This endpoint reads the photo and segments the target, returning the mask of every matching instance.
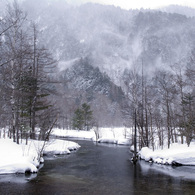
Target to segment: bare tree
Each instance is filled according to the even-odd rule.
[[[2,98],[1,100],[5,102],[5,110],[7,115],[11,120],[11,131],[13,136],[13,140],[19,142],[19,137],[21,137],[25,134],[27,139],[30,129],[31,131],[31,138],[35,138],[35,125],[40,126],[44,119],[40,123],[39,117],[43,111],[51,107],[52,103],[47,98],[52,91],[50,75],[53,70],[55,62],[51,54],[43,47],[39,45],[37,40],[38,32],[37,27],[33,24],[33,32],[28,29],[30,29],[29,22],[26,22],[26,15],[19,7],[16,1],[7,7],[7,13],[5,19],[5,25],[3,33],[4,39],[3,43],[0,45],[1,49],[1,78],[3,82],[0,83],[2,93]]]
[[[165,118],[167,131],[168,147],[169,149],[171,142],[174,142],[173,131],[173,117],[172,112],[174,99],[176,96],[176,90],[175,85],[173,81],[173,75],[167,72],[163,71],[159,71],[156,76],[156,82],[158,86],[159,93],[161,96],[162,103],[162,107]]]
[[[13,4],[8,6],[7,9],[7,14],[5,18],[5,23],[8,27],[4,26],[4,43],[2,46],[4,62],[3,64],[7,66],[5,70],[8,76],[6,81],[7,83],[7,90],[8,94],[10,91],[10,97],[9,104],[11,109],[12,117],[12,125],[13,139],[15,142],[17,138],[17,143],[19,143],[19,101],[20,103],[19,97],[19,93],[18,82],[20,79],[23,67],[23,60],[26,52],[24,48],[25,37],[22,30],[22,26],[26,18],[26,15],[19,9],[18,5],[15,0]]]

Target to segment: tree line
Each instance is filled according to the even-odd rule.
[[[16,1],[8,5],[5,11],[5,13],[0,20],[0,119],[1,121],[0,126],[2,127],[9,126],[9,137],[14,139],[12,141],[19,143],[19,138],[26,138],[27,141],[29,137],[35,139],[36,127],[40,128],[39,134],[40,138],[44,138],[45,134],[54,120],[54,108],[48,97],[52,92],[52,84],[50,84],[52,73],[56,63],[52,56],[46,48],[40,44],[38,26],[33,22],[28,20],[26,13],[23,12]]]
[[[142,61],[141,65],[129,71],[126,71],[124,77],[124,86],[129,104],[128,109],[124,110],[125,116],[131,119],[131,125],[137,127],[138,134],[137,141],[140,148],[146,146],[153,148],[166,145],[170,147],[171,143],[184,142],[189,146],[191,142],[195,137],[195,53],[193,50],[191,56],[188,61],[187,64],[179,63],[171,65],[169,70],[164,69],[155,71],[154,74],[149,75],[144,73],[143,65],[144,61]]]

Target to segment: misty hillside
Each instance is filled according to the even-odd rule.
[[[111,81],[109,77],[101,72],[98,67],[94,68],[91,64],[90,60],[86,58],[87,59],[80,59],[73,65],[60,73],[60,80],[62,83],[60,90],[63,97],[62,99],[69,99],[65,107],[71,110],[74,106],[75,108],[82,104],[82,102],[87,102],[91,105],[93,109],[94,117],[95,122],[104,126],[111,124],[115,126],[119,126],[123,125],[121,110],[123,110],[127,105],[124,93],[121,88],[117,86]],[[62,108],[62,112],[69,112],[64,110],[64,106],[59,106]],[[68,93],[69,98],[66,97]],[[71,117],[68,114],[67,117]]]
[[[164,12],[171,13],[176,13],[180,14],[185,15],[188,17],[194,17],[195,15],[195,9],[190,7],[185,6],[184,8],[184,6],[174,5],[169,5],[169,6],[161,8],[160,10]]]
[[[118,102],[118,103],[123,102],[122,100],[124,95],[121,89],[111,82],[110,78],[106,75],[102,74],[99,70],[99,68],[95,68],[91,65],[89,63],[86,58],[85,60],[81,59],[75,64],[70,68],[67,69],[64,73],[64,79],[65,83],[67,80],[67,84],[68,85],[64,86],[70,89],[75,89],[87,92],[88,100],[89,101],[93,100],[95,97],[97,93],[107,96],[111,101]]]
[[[143,62],[145,69],[148,73],[155,68],[166,67],[179,62],[185,63],[188,59],[194,47],[195,33],[195,29],[194,25],[195,19],[176,13],[170,13],[158,11],[147,11],[131,10],[127,11],[113,6],[108,6],[96,4],[86,4],[78,7],[69,5],[62,1],[58,1],[47,3],[49,1],[41,1],[41,4],[35,1],[27,0],[23,5],[30,15],[38,24],[42,32],[42,40],[50,49],[60,61],[60,66],[64,68],[69,65],[68,61],[88,57],[93,61],[93,66],[99,67],[101,72],[105,72],[117,85],[121,85],[121,77],[126,68],[131,68],[134,66],[138,66]],[[188,8],[183,7],[183,14]]]
[[[38,24],[42,32],[43,38],[42,40],[50,49],[60,61],[60,65],[64,68],[69,65],[69,61],[83,57],[87,57],[93,60],[93,66],[100,68],[100,71],[105,72],[117,85],[121,85],[121,77],[125,68],[131,68],[140,65],[142,60],[148,72],[155,69],[153,68],[168,67],[174,63],[185,62],[189,58],[191,51],[194,47],[195,33],[195,29],[194,25],[195,19],[176,13],[170,13],[158,11],[138,10],[131,10],[127,11],[113,6],[108,6],[96,4],[85,4],[77,7],[68,5],[63,1],[58,1],[47,3],[49,1],[42,1],[40,2],[27,0],[23,5],[30,15]],[[190,9],[185,7],[182,10]]]
[[[128,69],[132,69],[136,68],[141,71],[143,65],[144,75],[150,75],[158,69],[170,70],[170,66],[176,64],[186,65],[191,57],[193,49],[195,48],[195,18],[187,13],[193,13],[193,9],[189,12],[187,7],[168,7],[164,12],[159,10],[123,10],[118,7],[95,4],[90,3],[79,6],[72,6],[61,0],[52,1],[50,0],[35,1],[25,0],[22,5],[27,12],[29,18],[37,24],[41,32],[41,36],[38,37],[39,41],[48,48],[59,62],[58,67],[58,77],[63,84],[58,88],[61,94],[58,98],[58,103],[61,108],[63,113],[71,120],[72,115],[75,108],[85,102],[89,102],[93,109],[96,120],[100,124],[104,126],[109,125],[119,126],[123,124],[122,108],[124,108],[125,96],[124,92],[125,88],[124,83],[125,73]],[[180,10],[174,14],[174,9]]]

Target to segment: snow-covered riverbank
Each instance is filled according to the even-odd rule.
[[[187,147],[187,144],[172,144],[170,148],[171,149],[166,149],[166,147],[163,148],[165,149],[152,151],[152,150],[146,147],[142,148],[140,152],[139,153],[140,157],[146,161],[150,162],[154,162],[159,164],[170,165],[174,164],[189,165],[195,165],[195,143],[192,142],[190,146],[191,147]],[[54,129],[53,134],[54,135],[63,137],[84,139],[88,139],[93,141],[97,141],[100,143],[109,143],[121,145],[127,145],[132,144],[131,141],[131,129],[127,129],[123,127],[124,128],[99,128],[98,133],[98,139],[96,140],[95,130],[87,131],[66,130],[58,129]]]
[[[99,142],[100,143],[106,143],[122,145],[130,145],[131,143],[131,130],[123,127],[119,128],[99,128],[97,133],[97,129],[93,129],[89,131],[75,130],[53,129],[52,134],[53,135],[61,137],[70,138],[85,139]]]
[[[25,145],[25,141],[19,145],[18,145],[11,140],[7,138],[0,138],[0,159],[1,157],[0,166],[0,174],[17,173],[34,172],[38,172],[39,163],[38,161],[39,153],[43,145],[43,141],[29,140],[28,145]],[[166,164],[170,165],[176,163],[184,165],[195,165],[195,144],[193,141],[188,148],[186,144],[172,144],[170,149],[157,150],[153,151],[148,148],[142,148],[139,153],[140,157],[146,161],[151,162],[162,164]],[[107,143],[127,145],[131,144],[131,133],[130,129],[120,128],[100,128],[98,131],[98,140],[97,135],[94,130],[88,131],[78,131],[70,130],[54,129],[52,135],[69,138],[86,139],[93,141],[97,141],[101,143]],[[50,154],[69,154],[72,150],[76,150],[80,147],[77,143],[70,141],[61,140],[57,139],[53,139],[48,142],[45,147],[43,152],[45,155]]]
[[[7,138],[0,138],[0,154],[1,158],[0,165],[0,174],[17,173],[34,172],[38,172],[39,163],[37,159],[39,158],[39,153],[43,145],[44,141],[30,140],[28,141],[28,145],[25,145],[25,140],[19,145],[15,143],[11,140]],[[96,135],[94,130],[88,131],[63,130],[59,129],[54,129],[52,134],[56,136],[64,137],[69,138],[86,139],[103,143],[108,143],[128,145],[129,143],[129,138],[127,138],[128,131],[124,127],[123,129],[119,128],[101,128],[98,132],[98,140],[96,140]],[[44,148],[43,153],[44,155],[51,154],[69,154],[72,150],[76,150],[80,147],[77,143],[70,141],[66,141],[57,139],[53,139],[48,142]]]
[[[25,141],[19,145],[15,143],[11,140],[9,139],[5,139],[1,138],[0,141],[0,159],[1,157],[0,166],[0,174],[18,173],[33,172],[31,173],[36,172],[38,171],[39,163],[37,159],[39,158],[39,153],[42,147],[44,142],[43,141],[29,140],[28,145],[25,145]],[[72,150],[76,150],[80,147],[77,143],[69,141],[57,140],[50,140],[46,145],[43,152],[44,155],[51,154],[69,154]]]
[[[169,165],[191,165],[191,166],[195,165],[195,144],[193,141],[188,148],[187,144],[172,144],[170,148],[170,149],[157,150],[153,151],[150,149],[146,147],[142,148],[140,152],[139,151],[140,158],[146,160],[144,161],[152,162],[160,164]]]

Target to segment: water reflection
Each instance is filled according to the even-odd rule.
[[[177,167],[168,165],[163,165],[152,163],[152,164],[144,162],[145,161],[140,161],[139,163],[143,174],[146,175],[147,175],[151,172],[157,172],[176,178],[188,180],[192,180],[195,181],[195,166],[181,166]]]
[[[37,176],[37,174],[35,173],[33,174],[12,174],[0,175],[0,183],[12,183],[21,184],[29,182],[31,180],[36,178]]]
[[[31,173],[28,173],[24,174],[6,174],[0,175],[0,183],[12,183],[21,184],[26,183],[36,178],[37,177],[37,173],[29,174]],[[41,169],[44,165],[45,164],[41,164],[39,167],[39,172]]]

